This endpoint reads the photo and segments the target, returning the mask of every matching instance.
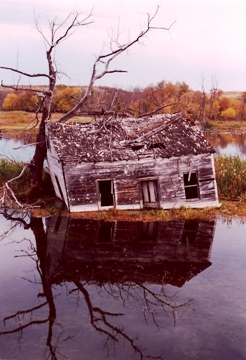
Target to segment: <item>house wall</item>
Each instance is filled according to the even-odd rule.
[[[114,207],[117,209],[140,209],[144,207],[140,183],[143,180],[155,180],[158,185],[158,191],[159,197],[157,207],[164,209],[183,206],[197,207],[214,206],[219,206],[218,199],[213,160],[213,155],[208,154],[193,156],[184,156],[167,159],[142,159],[138,161],[129,161],[109,163],[85,163],[75,165],[71,163],[67,163],[63,165],[63,171],[65,175],[65,181],[67,189],[69,208],[71,212],[82,211],[99,210],[105,208],[100,206],[100,197],[97,182],[99,180],[112,180],[114,188]],[[183,173],[197,173],[199,198],[186,200]]]
[[[69,210],[69,200],[67,195],[67,191],[65,183],[65,180],[63,172],[63,167],[61,162],[59,159],[52,143],[48,138],[46,138],[47,144],[47,160],[49,172],[54,189],[56,196],[62,200],[66,205]]]

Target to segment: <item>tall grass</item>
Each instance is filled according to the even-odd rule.
[[[4,159],[0,159],[0,186],[3,186],[4,183],[13,178],[18,176],[21,172],[23,168],[23,163],[21,162],[13,161],[3,158]],[[28,178],[28,174],[25,174],[22,179],[19,180],[15,182],[11,185],[11,187],[17,190],[22,190],[22,191],[29,186]]]
[[[16,177],[20,174],[23,168],[24,164],[21,162],[15,161],[11,161],[8,159],[2,158],[4,159],[0,159],[0,187],[2,187],[7,181]],[[32,198],[36,196],[41,196],[41,193],[37,192],[37,190],[33,190],[30,186],[29,176],[31,171],[28,169],[27,170],[21,179],[19,179],[10,184],[11,189],[15,191],[17,195],[19,195]],[[54,196],[54,192],[50,177],[46,172],[43,172],[43,189],[44,187],[43,195],[48,196]]]
[[[236,200],[241,200],[246,201],[246,160],[237,156],[224,156],[220,155],[215,157],[215,166],[216,176],[218,191],[219,198],[229,199]]]

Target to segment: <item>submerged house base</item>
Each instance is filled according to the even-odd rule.
[[[56,194],[66,205],[70,212],[76,212],[106,210],[114,208],[120,210],[153,208],[168,209],[183,206],[195,208],[203,208],[209,206],[219,206],[213,156],[214,150],[208,143],[199,129],[193,126],[180,115],[157,115],[150,118],[135,119],[103,119],[85,124],[75,124],[47,123],[47,160],[52,181]]]

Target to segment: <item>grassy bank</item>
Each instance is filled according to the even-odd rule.
[[[23,111],[0,111],[0,131],[5,137],[10,138],[27,139],[27,137],[30,138],[30,142],[34,142],[38,131],[38,126],[34,126],[37,124],[36,115],[35,113],[31,113]],[[76,121],[83,122],[88,121],[88,117],[81,117],[77,116],[72,119],[72,121]],[[52,113],[52,121],[57,121],[62,115],[61,113]]]
[[[246,122],[244,121],[225,120],[212,120],[207,122],[207,130],[210,131],[215,131],[219,132],[226,131],[246,131]]]
[[[74,218],[78,218],[98,220],[109,221],[141,221],[145,222],[162,221],[169,221],[177,219],[205,219],[209,220],[216,219],[221,219],[225,221],[230,221],[232,218],[237,219],[241,222],[246,221],[246,202],[242,202],[222,201],[220,207],[216,208],[194,209],[183,207],[177,209],[163,210],[139,210],[131,211],[123,210],[125,211],[115,210],[92,212],[72,213],[70,216]],[[34,215],[38,216],[42,215],[47,217],[50,213],[46,210],[38,211],[40,210],[34,210]]]
[[[36,122],[36,117],[35,113],[33,113],[22,111],[0,111],[0,131],[1,131],[7,134],[14,134],[29,131],[33,126]],[[246,131],[246,122],[242,121],[224,120],[212,120],[207,122],[207,130],[222,131]],[[88,117],[80,117],[76,117],[71,120],[74,121],[79,121],[81,122],[88,121]],[[62,115],[61,113],[52,113],[52,121],[58,120]]]

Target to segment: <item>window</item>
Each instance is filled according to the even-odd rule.
[[[100,195],[100,203],[101,207],[108,206],[112,206],[114,205],[113,192],[113,182],[110,180],[102,180],[98,181],[98,187]]]
[[[154,143],[150,145],[150,148],[153,149],[162,149],[162,150],[166,148],[166,146],[162,143]]]
[[[144,206],[157,206],[159,198],[158,195],[158,185],[157,180],[148,180],[144,181],[141,181],[141,187],[143,203]]]
[[[191,173],[187,173],[183,174],[184,181],[185,195],[187,200],[199,198],[198,185],[197,173],[195,172]]]

